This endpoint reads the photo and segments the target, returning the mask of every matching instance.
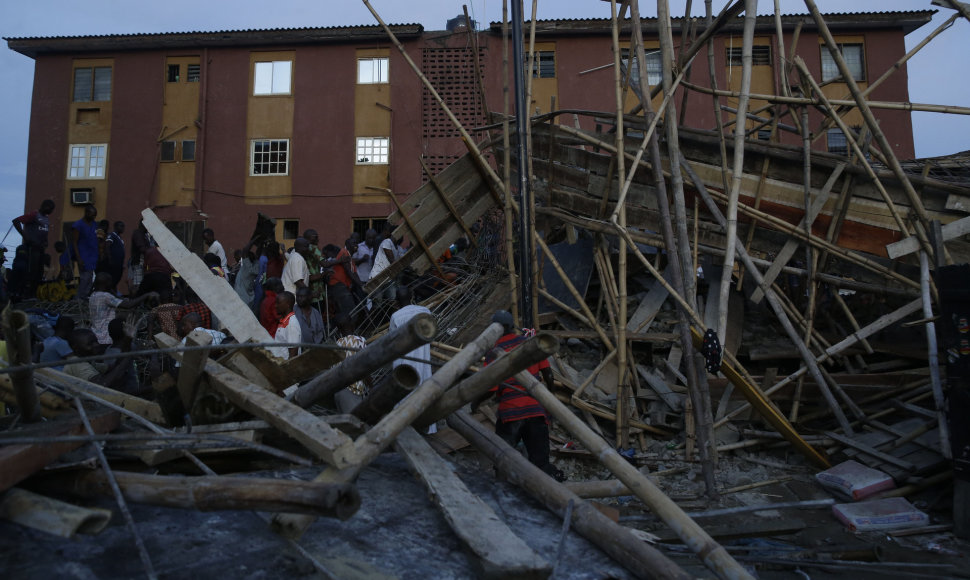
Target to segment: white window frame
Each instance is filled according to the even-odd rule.
[[[250,176],[260,177],[269,176],[284,176],[289,174],[289,161],[291,152],[289,147],[290,139],[252,139],[250,143]],[[279,161],[272,161],[268,156],[273,154],[272,148],[273,144],[280,144],[285,143],[285,160],[281,162]],[[269,144],[271,151],[260,151],[258,155],[267,155],[266,160],[257,161],[257,144]],[[273,172],[269,171],[271,163],[283,163],[284,167],[283,171]],[[266,171],[256,172],[257,165],[266,165]],[[280,153],[279,148],[275,153]]]
[[[865,55],[864,44],[860,42],[839,42],[837,46],[853,75],[854,81],[864,81],[866,78]],[[838,78],[841,74],[835,61],[826,44],[820,44],[821,56],[821,62],[822,78],[823,82]],[[847,51],[847,49],[854,49],[859,52],[854,55]],[[853,70],[854,65],[858,70]]]
[[[91,179],[105,179],[107,152],[108,145],[102,142],[101,144],[71,144],[69,148],[68,171],[67,178],[72,180]]]
[[[645,59],[646,63],[648,84],[652,87],[662,84],[662,73],[661,50],[659,48],[645,50]],[[628,67],[633,66],[630,83],[635,86],[639,84],[639,64],[634,54],[633,59],[623,58],[624,65]],[[629,52],[625,48],[624,53]]]
[[[357,59],[358,80],[358,84],[387,84],[389,81],[389,57],[366,57]]]
[[[389,164],[389,157],[390,141],[389,137],[357,137],[356,142],[356,165],[385,165]]]
[[[255,96],[278,95],[292,95],[292,72],[293,64],[292,60],[280,60],[276,61],[254,61],[254,80],[253,84]]]

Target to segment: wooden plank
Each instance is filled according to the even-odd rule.
[[[83,442],[61,442],[57,443],[9,445],[0,446],[0,491],[5,491],[31,475],[39,471],[65,453],[81,446]],[[13,436],[44,436],[83,435],[87,433],[79,417],[47,422],[33,428],[5,432]],[[113,411],[104,411],[97,413],[89,413],[89,419],[96,434],[111,432],[120,425],[120,414]]]
[[[826,430],[825,435],[843,444],[853,448],[863,453],[911,472],[916,470],[916,466],[909,462],[898,458],[892,455],[880,451],[871,446],[859,442],[851,438]]]
[[[637,372],[668,407],[673,411],[677,412],[683,410],[684,397],[672,391],[663,378],[657,375],[642,365],[636,365]]]
[[[35,375],[43,381],[51,382],[55,384],[66,384],[119,406],[139,415],[144,418],[160,425],[168,424],[158,403],[92,383],[50,368],[36,369]]]
[[[350,465],[349,459],[353,454],[353,440],[333,428],[320,418],[234,373],[210,358],[206,363],[204,369],[211,387],[225,395],[233,404],[263,420],[295,439],[322,460],[335,467],[342,468]],[[155,338],[160,345],[175,343],[174,339],[160,332]],[[182,359],[182,353],[173,353],[176,359]]]
[[[413,428],[408,427],[398,435],[395,445],[427,488],[432,499],[437,505],[456,534],[476,557],[483,578],[545,578],[552,572],[552,566],[517,536],[477,495],[473,494],[425,440]]]
[[[649,330],[651,324],[669,295],[669,291],[657,280],[655,279],[650,282],[646,295],[640,302],[636,309],[631,316],[627,324],[627,331],[636,333]],[[663,272],[664,279],[670,284],[672,275],[672,270],[669,265]]]
[[[171,265],[240,343],[252,340],[261,343],[273,341],[251,310],[226,281],[213,275],[201,258],[191,253],[155,214],[149,207],[141,212],[145,227],[155,239],[162,254]]]
[[[799,225],[803,229],[815,221],[828,199],[831,190],[835,182],[847,165],[841,162],[832,173],[820,192],[812,196],[812,201],[808,212]],[[789,238],[777,255],[773,263],[765,273],[763,288],[771,285],[794,254],[800,243],[797,239]],[[765,297],[762,287],[756,287],[752,294],[751,299],[756,305]]]
[[[477,247],[477,240],[468,227],[457,210],[448,197],[445,191],[441,186],[435,176],[428,167],[423,158],[419,156],[419,160],[425,173],[438,196],[439,201],[446,206],[453,218],[461,227],[465,231],[466,237],[472,246]]]
[[[899,241],[886,246],[887,253],[890,258],[895,259],[913,253],[920,249],[918,239],[913,236],[911,236]],[[942,226],[942,233],[943,241],[948,241],[970,233],[970,215]]]
[[[710,525],[705,523],[704,530],[713,538],[720,541],[751,537],[769,537],[785,535],[796,533],[804,529],[806,525],[804,521],[794,518],[783,518],[767,520],[756,518],[745,518],[744,520]],[[670,543],[680,541],[676,533],[668,528],[651,532],[657,536],[658,541]]]

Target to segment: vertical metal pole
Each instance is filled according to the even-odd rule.
[[[511,0],[511,19],[513,42],[513,66],[515,102],[517,151],[517,164],[519,191],[519,258],[518,262],[521,283],[520,306],[521,325],[526,328],[534,328],[532,297],[533,274],[531,257],[533,245],[528,233],[530,229],[530,216],[532,209],[529,204],[530,182],[527,171],[528,145],[526,138],[526,129],[529,116],[525,95],[523,31],[522,33],[523,18],[522,0]]]

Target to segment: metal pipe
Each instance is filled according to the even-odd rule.
[[[534,325],[531,287],[533,283],[532,260],[532,242],[527,234],[530,230],[529,226],[532,209],[529,205],[530,184],[527,168],[528,145],[526,137],[529,114],[525,97],[524,56],[523,35],[522,31],[523,15],[521,0],[511,0],[511,18],[513,42],[513,69],[515,97],[517,164],[519,191],[519,268],[521,285],[520,304],[521,326],[531,329]]]

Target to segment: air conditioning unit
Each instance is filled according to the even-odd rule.
[[[72,205],[85,205],[93,202],[93,188],[84,188],[82,189],[71,189],[71,201]]]

